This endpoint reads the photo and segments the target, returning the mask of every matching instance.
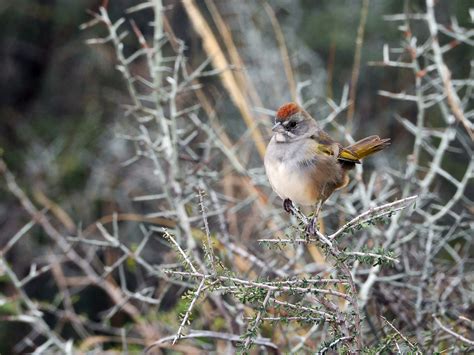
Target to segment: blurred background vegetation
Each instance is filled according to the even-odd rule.
[[[1,81],[0,111],[2,119],[0,144],[11,167],[25,179],[48,189],[48,196],[61,204],[75,201],[74,194],[82,195],[98,158],[104,155],[104,136],[112,134],[110,127],[119,114],[117,109],[124,93],[124,84],[114,68],[115,60],[110,48],[87,46],[83,41],[91,35],[79,30],[79,25],[90,19],[86,9],[97,11],[100,1],[17,0],[3,2],[0,8],[0,49]],[[283,29],[298,81],[313,80],[308,97],[341,97],[343,85],[350,84],[356,37],[362,1],[293,1],[275,0],[269,2]],[[381,60],[383,43],[397,45],[400,37],[395,25],[385,22],[382,15],[403,12],[404,1],[373,1],[370,5],[363,46],[357,96],[355,129],[376,131],[380,126],[391,130],[385,134],[395,137],[398,128],[393,116],[395,111],[407,117],[413,116],[413,106],[391,101],[377,95],[377,90],[400,91],[411,89],[412,79],[399,71],[368,66],[366,62]],[[264,52],[258,59],[240,24],[253,20],[256,29],[262,31],[259,39],[271,49],[275,40],[261,4],[244,1],[239,5],[219,0],[215,3],[228,18],[234,37],[241,47],[250,74],[265,76],[262,68],[275,62],[274,51]],[[188,47],[187,54],[193,64],[200,63],[206,56],[178,1],[167,1],[171,8],[166,12],[177,37],[183,39]],[[268,86],[270,81],[277,81],[277,95],[268,90],[260,90],[264,106],[270,110],[291,99],[283,77],[274,77],[273,69],[264,82],[256,82],[257,88]],[[451,16],[456,17],[462,27],[469,23],[469,0],[439,1],[441,22],[449,22]],[[460,46],[450,58],[453,77],[465,77],[470,70],[469,61],[460,59],[472,56],[472,47]],[[229,122],[241,122],[233,116],[239,115],[225,96],[215,93],[215,100]],[[111,17],[119,15],[136,1],[121,0],[109,2]],[[412,11],[423,8],[423,1],[411,1]],[[138,14],[134,21],[147,20],[146,16]],[[317,105],[309,110],[316,116],[319,110]],[[83,216],[90,218],[101,211],[90,211],[91,215]],[[406,112],[400,112],[400,105],[406,106]],[[207,8],[202,1],[203,12]]]
[[[84,39],[91,37],[91,31],[79,31],[79,25],[91,19],[86,10],[97,11],[101,2],[90,0],[8,0],[0,3],[0,146],[4,158],[23,186],[40,202],[44,196],[52,203],[60,205],[75,221],[85,226],[114,211],[133,211],[137,207],[129,202],[131,192],[140,188],[134,176],[122,170],[119,164],[127,157],[125,144],[113,138],[117,122],[123,115],[121,105],[127,101],[123,80],[116,70],[113,50],[105,46],[87,46]],[[362,1],[268,0],[269,4],[282,28],[297,82],[311,80],[311,85],[303,91],[305,99],[318,98],[308,110],[317,117],[329,113],[323,104],[323,96],[340,100],[345,85],[350,84]],[[406,153],[408,135],[394,118],[395,112],[413,121],[416,115],[415,105],[378,96],[378,89],[396,92],[412,90],[412,73],[369,66],[368,61],[381,61],[383,43],[397,45],[401,38],[395,24],[384,21],[383,15],[403,12],[404,1],[370,1],[363,45],[353,125],[353,137],[376,133],[392,139],[393,144],[389,154],[394,158],[391,168],[397,169],[397,157]],[[269,17],[264,8],[265,1],[237,1],[215,0],[215,4],[231,29],[249,74],[260,96],[264,108],[273,110],[291,98]],[[164,1],[167,10],[165,14],[177,37],[185,41],[190,65],[194,68],[207,57],[179,1]],[[208,79],[205,89],[233,139],[246,130],[239,112],[221,89],[218,77]],[[4,189],[0,189],[0,245],[4,244],[27,220],[18,204],[12,203],[13,197]],[[39,229],[35,242],[20,243],[8,257],[20,277],[29,271],[31,256],[41,252],[43,235]],[[438,1],[440,23],[448,23],[455,16],[462,27],[469,25],[469,0]],[[453,50],[448,62],[453,77],[467,77],[470,69],[468,58],[473,58],[472,47],[462,46]],[[23,325],[17,329],[0,321],[0,353],[7,353]],[[48,288],[49,282],[40,278],[29,286],[31,294],[40,299],[51,297],[57,290]],[[110,0],[108,6],[111,18],[122,16],[126,8],[138,3],[131,0]],[[92,293],[90,303],[85,299],[79,307],[83,312],[93,314],[102,308]],[[133,16],[139,27],[146,30],[149,17],[139,12]],[[413,12],[424,8],[424,1],[409,1]],[[206,16],[210,16],[205,1],[196,1]],[[0,281],[0,292],[8,294],[8,284]]]

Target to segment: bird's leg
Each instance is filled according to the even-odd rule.
[[[289,199],[288,198],[283,201],[283,207],[286,212],[292,214],[294,214],[294,210],[293,212],[294,207],[293,202]]]
[[[317,205],[314,218],[315,219],[317,220],[323,204],[323,200],[320,200]]]
[[[313,235],[314,237],[316,234],[317,225],[318,221],[318,218],[323,202],[321,199],[317,204],[315,213],[313,217],[309,220],[306,229],[306,235],[309,236]]]

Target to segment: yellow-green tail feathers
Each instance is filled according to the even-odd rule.
[[[390,145],[390,139],[381,139],[379,136],[375,135],[374,136],[370,136],[363,139],[345,148],[353,152],[361,159],[374,153],[384,149],[385,148]]]

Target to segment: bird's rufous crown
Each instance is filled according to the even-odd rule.
[[[296,103],[292,102],[283,105],[279,108],[276,114],[276,119],[281,121],[285,121],[286,120],[295,114],[300,111],[300,108]]]

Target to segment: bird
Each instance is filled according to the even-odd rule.
[[[322,206],[335,190],[345,187],[349,182],[349,171],[359,164],[361,159],[380,151],[390,145],[390,138],[381,139],[378,135],[369,136],[345,147],[331,138],[329,134],[322,130],[315,119],[306,111],[296,103],[292,102],[283,105],[276,111],[275,123],[272,129],[273,135],[267,147],[264,158],[264,164],[266,173],[271,186],[283,201],[283,207],[287,213],[293,213],[294,203],[304,206],[314,206],[316,211],[312,220],[307,226],[314,230],[314,224]]]

